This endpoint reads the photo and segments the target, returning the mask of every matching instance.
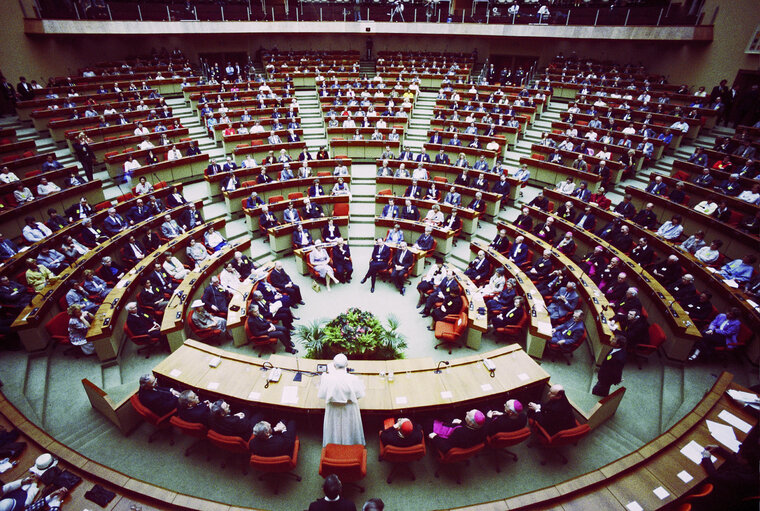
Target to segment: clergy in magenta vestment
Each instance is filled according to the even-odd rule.
[[[358,400],[365,395],[364,383],[360,378],[347,372],[347,356],[340,354],[334,357],[332,367],[329,372],[322,375],[319,389],[318,398],[326,400],[323,432],[323,447],[329,443],[345,445],[365,444],[365,440]]]

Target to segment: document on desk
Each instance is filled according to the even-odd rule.
[[[682,448],[680,452],[689,459],[698,465],[701,463],[702,458],[702,454],[701,454],[704,449],[700,444],[693,440]],[[710,457],[713,462],[717,461],[714,455]]]
[[[709,420],[706,420],[706,424],[712,436],[719,442],[735,453],[737,453],[739,449],[740,443],[736,437],[733,427],[729,426]]]
[[[298,386],[284,386],[281,402],[283,404],[298,404]]]
[[[718,417],[727,423],[735,427],[744,433],[748,433],[752,426],[748,423],[737,417],[726,410],[722,410],[718,415]]]
[[[653,492],[660,500],[663,500],[669,496],[670,494],[666,489],[661,486],[654,489]]]
[[[694,478],[689,473],[685,471],[680,471],[677,475],[684,483],[688,483]]]

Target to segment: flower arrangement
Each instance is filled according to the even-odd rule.
[[[399,321],[393,316],[389,316],[385,327],[372,313],[352,307],[332,320],[317,320],[308,325],[300,325],[294,335],[306,345],[306,358],[329,359],[342,352],[351,359],[366,360],[389,360],[403,358],[403,351],[407,346],[405,339],[398,331]]]

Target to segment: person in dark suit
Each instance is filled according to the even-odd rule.
[[[524,236],[517,236],[507,256],[509,259],[519,266],[525,262],[527,258],[529,250],[527,246],[524,242]]]
[[[449,156],[445,153],[443,149],[442,148],[436,156],[434,162],[437,164],[450,165],[450,160]]]
[[[54,232],[58,231],[70,223],[65,218],[57,214],[57,211],[53,208],[46,210],[49,217],[45,222],[45,226],[46,225]]]
[[[583,311],[579,309],[574,311],[573,315],[569,320],[553,329],[552,336],[548,343],[560,346],[566,349],[573,349],[585,332],[585,327],[582,320]]]
[[[337,238],[337,244],[333,248],[332,253],[333,267],[336,278],[341,282],[350,282],[352,277],[353,268],[349,246],[344,242],[343,238]]]
[[[495,307],[491,309],[492,314],[491,323],[494,328],[503,328],[509,326],[515,326],[520,322],[525,313],[523,305],[524,299],[520,296],[514,296],[511,307],[501,307],[497,310]],[[503,303],[506,298],[502,296],[503,290],[499,296],[498,301],[489,301],[492,306]]]
[[[228,403],[223,400],[217,400],[211,406],[210,410],[211,414],[209,424],[209,429],[226,436],[237,436],[246,442],[250,440],[252,433],[253,424],[258,423],[259,415],[253,415],[249,412],[240,412],[232,414]]]
[[[486,426],[486,431],[488,435],[493,435],[500,432],[513,432],[524,428],[527,423],[527,416],[520,401],[513,399],[508,399],[504,405],[504,411],[490,410],[486,413],[488,420]]]
[[[133,225],[141,222],[149,218],[150,218],[151,214],[148,208],[144,204],[143,199],[137,199],[136,204],[129,209],[126,215],[128,221],[130,225]]]
[[[177,410],[177,416],[184,421],[195,424],[202,424],[208,428],[210,421],[210,413],[211,403],[207,400],[201,402],[196,393],[191,390],[186,390],[179,394]]]
[[[619,214],[628,219],[632,218],[636,214],[636,210],[635,206],[631,202],[632,195],[626,194],[621,202],[616,205],[613,211]]]
[[[510,243],[507,237],[507,232],[505,229],[501,229],[489,245],[489,247],[493,249],[497,252],[501,254],[506,253],[509,249]]]
[[[100,243],[108,240],[108,237],[104,235],[100,229],[93,227],[91,219],[87,218],[81,224],[82,228],[79,235],[79,238],[82,243],[89,248],[93,248]]]
[[[655,263],[651,274],[665,287],[669,286],[678,280],[681,276],[683,271],[677,255],[670,255],[666,260]]]
[[[248,327],[252,335],[257,336],[267,335],[268,337],[277,339],[282,343],[288,353],[294,354],[297,353],[291,338],[289,329],[284,326],[274,324],[264,317],[257,303],[251,303],[249,310],[249,316],[247,321]]]
[[[591,207],[587,205],[582,213],[580,213],[575,223],[575,225],[582,229],[589,231],[593,231],[596,225],[596,218],[592,211]]]
[[[238,176],[234,175],[235,174],[231,174],[223,178],[221,182],[220,189],[222,192],[227,191],[235,191],[241,187],[241,182]]]
[[[622,311],[617,314],[615,318],[618,323],[618,328],[626,340],[626,347],[628,351],[632,351],[637,344],[649,344],[649,325],[647,320],[640,315],[640,310],[631,309],[624,313]]]
[[[484,441],[487,429],[484,427],[486,423],[486,417],[480,410],[472,409],[466,413],[464,421],[460,419],[455,419],[448,423],[437,421],[433,422],[429,436],[433,448],[442,453],[448,452],[452,447],[465,448],[472,447]]]
[[[490,264],[485,255],[485,251],[481,250],[475,259],[469,263],[468,267],[464,272],[464,274],[477,283],[487,279],[490,272]]]
[[[273,428],[270,423],[266,421],[260,421],[255,424],[253,428],[253,435],[249,443],[249,448],[252,453],[260,456],[271,457],[287,455],[292,455],[296,437],[296,422],[290,419],[286,424],[280,421]]]
[[[302,224],[298,223],[293,233],[292,238],[293,248],[302,248],[308,246],[313,245],[313,240],[311,235],[309,231],[304,229]]]
[[[262,198],[258,196],[257,192],[251,192],[250,196],[245,199],[245,209],[253,209],[257,207],[262,206],[265,204]]]
[[[505,174],[501,174],[499,180],[493,187],[491,191],[493,193],[501,195],[501,202],[500,207],[505,207],[507,203],[511,189],[511,184],[507,181],[507,177]]]
[[[468,204],[468,208],[481,213],[485,211],[486,204],[482,197],[482,192],[478,191],[472,201]]]
[[[390,249],[386,246],[384,241],[382,238],[378,238],[375,243],[367,272],[361,282],[362,284],[366,283],[367,279],[371,277],[371,292],[374,292],[377,273],[382,270],[388,267],[390,259]]]
[[[625,337],[621,335],[615,335],[611,341],[611,350],[599,368],[598,380],[591,392],[595,395],[603,397],[608,395],[612,385],[620,383],[622,379],[622,372],[626,360]]]
[[[168,304],[168,301],[162,291],[158,287],[154,287],[150,280],[146,280],[143,286],[143,288],[138,295],[138,302],[142,306],[153,310],[153,312],[164,310]]]
[[[409,418],[399,418],[393,425],[383,430],[380,434],[380,439],[383,445],[388,445],[398,447],[408,447],[422,443],[423,437],[422,427],[418,424],[414,424]]]
[[[88,203],[86,198],[82,197],[78,203],[69,207],[65,210],[65,214],[69,217],[69,222],[74,222],[78,220],[90,217],[94,213],[94,209]]]
[[[419,186],[416,178],[406,189],[404,195],[406,197],[410,197],[416,199],[421,199],[423,192],[423,188]]]
[[[458,215],[458,211],[456,208],[452,208],[451,212],[446,218],[444,222],[440,227],[444,229],[448,229],[452,231],[457,231],[461,229],[462,225],[461,220]],[[456,245],[456,238],[454,238],[454,245]]]
[[[410,199],[406,199],[405,204],[403,208],[399,214],[400,218],[415,221],[419,221],[421,216],[417,207],[413,205]]]
[[[212,158],[206,170],[206,175],[208,176],[212,176],[218,174],[222,172],[222,167],[218,164],[214,158]]]
[[[437,129],[429,139],[429,143],[434,144],[442,144],[443,140],[439,131]]]
[[[308,193],[307,193],[309,197],[313,197],[324,196],[325,194],[323,187],[320,185],[320,181],[317,177],[314,182],[308,189]]]
[[[131,302],[126,305],[125,309],[128,313],[126,321],[126,324],[132,334],[136,336],[142,336],[147,335],[151,340],[153,344],[161,344],[164,348],[168,350],[168,342],[165,336],[161,335],[160,330],[160,326],[151,315],[144,311],[139,310],[136,302]]]
[[[559,431],[572,428],[576,426],[572,407],[567,399],[564,389],[561,385],[554,384],[550,388],[546,400],[541,404],[530,402],[528,406],[532,413],[533,417],[549,435],[553,435]]]
[[[325,216],[322,209],[320,205],[315,203],[311,203],[310,199],[307,196],[304,200],[304,206],[302,210],[302,217],[305,219],[313,219]]]
[[[316,500],[309,505],[308,511],[356,511],[356,506],[352,501],[345,499],[341,496],[342,490],[342,483],[336,474],[330,474],[325,479],[323,486],[323,490],[325,494],[325,498]]]
[[[179,225],[186,231],[194,228],[202,224],[203,220],[201,213],[196,208],[195,204],[191,203],[188,208],[185,208],[182,212],[179,217]]]
[[[152,230],[148,230],[148,231],[142,239],[142,243],[147,252],[151,252],[157,249],[162,244],[156,233]]]
[[[169,208],[175,208],[183,204],[187,204],[187,201],[179,192],[176,187],[177,186],[172,186],[170,195],[167,196],[167,204]]]
[[[210,285],[205,289],[201,299],[205,305],[206,309],[210,312],[223,314],[227,313],[230,298],[229,294],[221,284],[218,276],[215,275],[210,278]]]
[[[262,229],[268,229],[280,225],[280,221],[278,219],[274,214],[270,212],[267,205],[262,205],[261,208],[262,213],[259,217],[259,223]]]
[[[434,321],[442,321],[446,316],[454,314],[459,314],[464,303],[461,295],[458,289],[454,292],[452,292],[445,296],[441,304],[436,308],[431,311],[431,315]],[[428,326],[428,330],[432,331],[434,327]]]
[[[653,249],[649,246],[646,238],[642,237],[639,242],[631,252],[630,257],[634,261],[643,267],[648,266],[652,261],[655,254]]]
[[[514,220],[514,225],[521,229],[528,231],[532,229],[533,225],[533,221],[530,216],[528,208],[523,208],[520,215]]]
[[[291,299],[291,303],[303,305],[305,304],[302,299],[300,288],[297,284],[295,284],[283,268],[282,262],[278,260],[275,262],[275,266],[269,277],[270,282],[280,293],[287,294]]]
[[[417,307],[423,307],[421,313],[423,317],[431,316],[430,315],[437,302],[440,302],[444,300],[451,294],[458,294],[460,291],[460,287],[454,276],[454,271],[450,268],[446,270],[446,276],[442,279],[440,283],[426,299],[423,305]]]
[[[403,296],[405,293],[405,276],[414,262],[414,254],[408,250],[406,242],[401,242],[393,259],[392,266],[392,270],[390,276],[391,280]]]
[[[242,279],[247,279],[256,268],[254,264],[248,256],[237,250],[234,254],[233,258],[230,262],[235,270],[239,273]]]
[[[159,416],[163,416],[176,409],[178,400],[180,393],[172,388],[160,387],[156,378],[153,374],[148,373],[141,376],[139,382],[138,398],[141,404]]]

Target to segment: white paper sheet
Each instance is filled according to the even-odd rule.
[[[748,423],[737,417],[726,410],[722,410],[718,415],[718,417],[730,425],[735,427],[744,433],[748,433],[752,426]]]
[[[689,473],[685,471],[681,471],[676,475],[685,483],[691,482],[690,481],[694,478]]]
[[[517,378],[522,381],[525,381],[529,379],[529,378],[528,374],[524,373],[521,373],[517,375]]]
[[[735,453],[739,450],[740,443],[736,437],[733,427],[720,423],[708,420],[705,421],[711,434],[716,440]]]
[[[260,398],[261,394],[260,392],[256,392],[254,391],[249,394],[248,399],[253,400],[257,400]]]
[[[493,388],[491,384],[482,384],[481,387],[481,389],[485,392],[491,391]]]
[[[172,377],[177,377],[181,375],[182,373],[182,371],[178,369],[174,369],[168,374]]]
[[[217,390],[219,387],[219,382],[209,382],[207,385],[207,389],[210,390]]]
[[[695,441],[692,441],[682,448],[680,452],[693,462],[698,465],[701,463],[702,457],[701,453],[705,449],[700,444]],[[711,456],[713,462],[717,461],[717,457]]]
[[[395,398],[395,403],[399,405],[407,404],[407,401],[408,403],[407,397],[403,396],[400,396]]]
[[[443,399],[447,399],[452,398],[453,395],[451,391],[442,391],[441,394],[441,398]]]
[[[4,473],[10,469],[13,468],[13,464],[7,461],[0,463],[0,473]]]
[[[727,393],[734,399],[738,401],[749,403],[755,403],[760,402],[760,398],[756,394],[735,390],[728,390]]]
[[[664,500],[666,498],[670,495],[668,491],[661,486],[654,489],[653,492],[660,500]]]
[[[283,404],[298,404],[298,386],[284,386],[281,402]]]
[[[633,501],[626,505],[626,508],[630,511],[643,511],[643,509],[640,504],[637,503],[639,502]]]

